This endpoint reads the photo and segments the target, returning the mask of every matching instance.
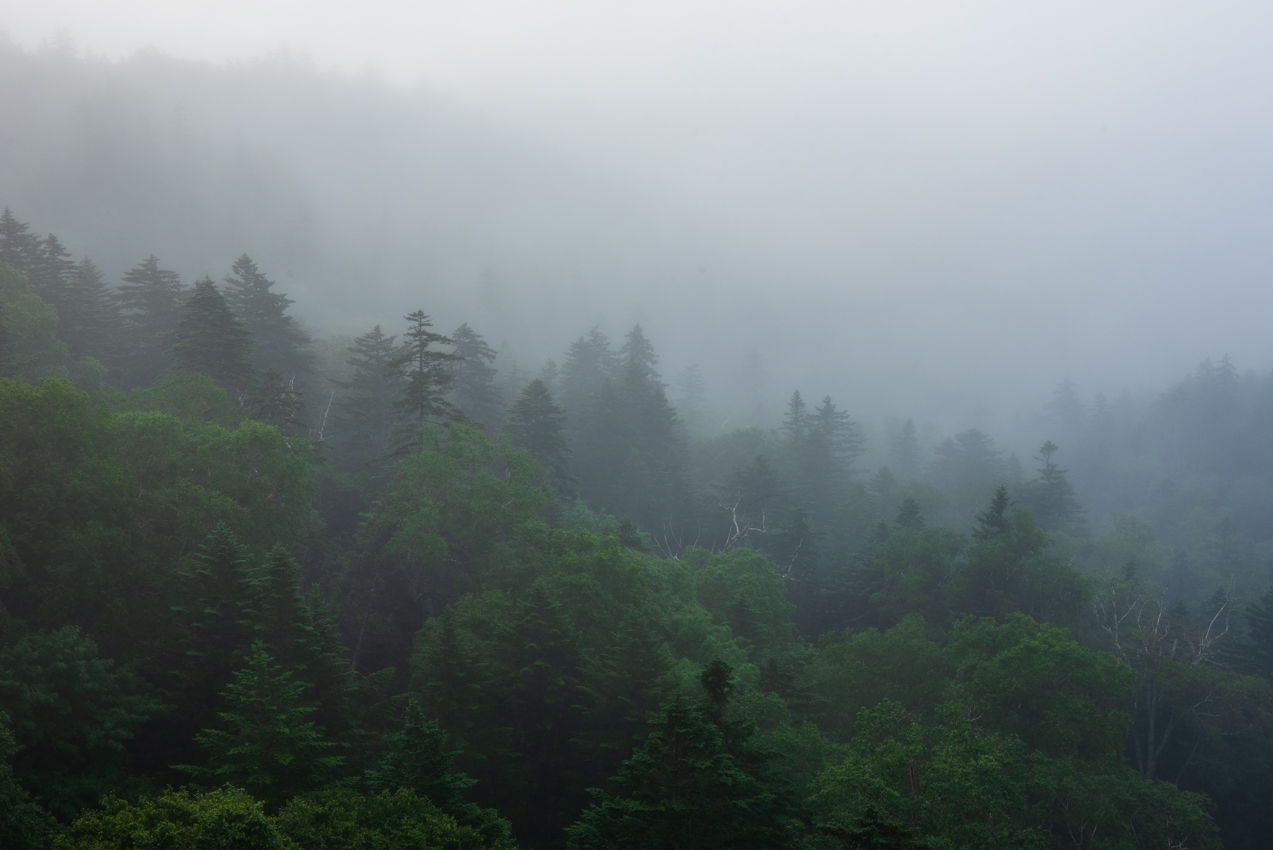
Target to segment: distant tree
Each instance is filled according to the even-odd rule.
[[[11,761],[18,748],[9,730],[0,722],[0,845],[11,850],[43,850],[48,847],[56,828],[55,822],[44,809],[32,800],[15,776]]]
[[[897,516],[894,521],[899,528],[919,531],[923,529],[925,525],[919,506],[914,498],[908,496],[902,502]]]
[[[1012,501],[1009,497],[1007,487],[1002,484],[996,491],[987,510],[977,515],[977,525],[973,532],[974,540],[988,540],[1006,532],[1009,528],[1009,510],[1012,505]]]
[[[178,372],[205,374],[234,397],[242,397],[249,384],[252,369],[248,356],[251,346],[249,334],[231,310],[229,303],[209,276],[197,282],[192,293],[182,306],[175,328],[170,335],[168,352]]]
[[[510,410],[506,429],[513,446],[530,454],[540,465],[551,482],[560,490],[569,491],[569,449],[564,432],[564,412],[555,402],[547,385],[539,378],[528,384]]]
[[[251,336],[252,347],[251,358],[254,367],[263,373],[273,370],[290,386],[307,381],[314,365],[310,338],[286,310],[293,301],[284,294],[272,291],[276,283],[265,276],[246,253],[233,263],[231,274],[225,278],[227,298],[234,312]]]
[[[465,415],[487,428],[492,428],[500,421],[503,411],[503,401],[495,383],[496,369],[491,365],[498,355],[466,322],[450,335],[454,345],[453,354],[455,358],[449,368],[452,384],[451,397],[455,406]]]
[[[921,452],[913,420],[908,418],[893,437],[891,449],[892,464],[901,482],[908,483],[919,475]]]
[[[579,423],[579,417],[595,405],[602,391],[602,385],[617,378],[618,363],[607,336],[595,327],[571,344],[561,369],[561,402],[572,418],[572,432]]]
[[[454,340],[430,330],[432,323],[427,315],[418,309],[404,318],[409,322],[409,328],[404,335],[405,341],[389,364],[390,373],[402,379],[402,388],[393,408],[400,424],[394,445],[399,452],[417,444],[419,428],[428,421],[456,419],[458,411],[444,398],[452,383],[450,365],[457,357],[433,347],[452,344]]]
[[[74,360],[92,357],[105,364],[115,365],[118,361],[118,349],[121,343],[120,332],[121,319],[111,291],[95,263],[86,257],[75,265],[70,275],[66,308],[60,319],[60,334],[67,343]]]
[[[392,450],[396,404],[401,393],[404,382],[402,374],[391,365],[399,349],[395,344],[396,336],[385,336],[377,324],[371,331],[355,339],[350,348],[346,362],[351,368],[350,379],[338,383],[334,398],[336,411],[332,440],[337,452],[337,458],[354,469],[359,469],[377,459],[386,457]]]
[[[1263,677],[1273,683],[1273,586],[1256,601],[1248,605],[1245,612],[1248,625],[1246,637],[1240,651],[1241,665],[1245,672]]]
[[[555,396],[560,393],[561,370],[555,360],[550,359],[541,367],[538,377]]]
[[[123,276],[123,283],[116,289],[116,301],[123,315],[125,338],[128,342],[128,350],[123,369],[124,385],[133,387],[148,386],[166,371],[167,363],[164,354],[167,336],[176,326],[185,291],[177,273],[159,268],[159,260],[152,255]]]
[[[41,247],[39,238],[32,234],[28,224],[18,221],[6,206],[0,216],[0,261],[6,263],[24,274],[29,274],[37,263]]]
[[[72,278],[75,265],[67,251],[55,235],[51,234],[39,241],[35,261],[27,274],[32,291],[53,307],[62,323],[66,320],[70,307]]]
[[[1044,466],[1038,469],[1039,477],[1025,488],[1023,501],[1036,522],[1044,529],[1074,531],[1082,525],[1085,513],[1066,477],[1066,471],[1051,460],[1059,448],[1048,440],[1040,449],[1040,455],[1035,459],[1042,461]]]
[[[781,430],[790,449],[797,450],[808,437],[809,425],[809,415],[806,404],[797,389],[789,399]]]
[[[273,370],[252,374],[244,400],[244,406],[255,420],[275,426],[283,430],[299,433],[304,427],[299,416],[304,406],[301,392],[297,387],[294,379],[285,379],[283,375]]]

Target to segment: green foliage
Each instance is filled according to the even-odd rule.
[[[496,352],[465,322],[451,334],[454,359],[450,364],[452,401],[456,408],[467,417],[487,428],[493,428],[502,418],[504,404],[494,380],[498,371],[491,365],[496,358]]]
[[[167,363],[164,353],[167,347],[167,336],[176,326],[185,291],[176,272],[160,268],[158,259],[152,254],[123,276],[123,281],[116,290],[116,301],[122,313],[127,351],[122,372],[124,384],[131,387],[148,386],[166,371]]]
[[[5,716],[0,712],[0,846],[13,850],[42,850],[46,847],[55,827],[52,818],[36,803],[31,800],[27,792],[17,780],[11,762],[14,755],[19,749],[9,730],[4,724]]]
[[[325,739],[323,731],[307,717],[318,709],[307,702],[305,683],[292,680],[292,674],[277,666],[262,641],[252,645],[245,668],[238,670],[222,695],[225,711],[218,712],[225,729],[207,729],[195,739],[207,754],[207,766],[183,765],[177,767],[202,781],[213,783],[235,782],[274,806],[301,792],[318,787],[335,778],[345,758],[332,752],[339,745]]]
[[[435,420],[448,420],[456,418],[458,412],[445,398],[454,381],[449,367],[458,358],[453,354],[441,351],[434,346],[453,344],[452,339],[429,330],[433,326],[428,316],[418,309],[404,318],[410,324],[404,335],[404,343],[388,364],[390,374],[401,379],[402,389],[392,408],[400,424],[394,441],[398,453],[419,447],[421,438],[418,434],[424,423]]]
[[[0,377],[18,377],[32,383],[45,376],[66,376],[70,350],[58,337],[58,317],[52,306],[30,291],[25,277],[13,267],[0,262]]]
[[[240,393],[246,388],[252,367],[247,355],[251,347],[250,335],[233,313],[225,297],[208,276],[197,282],[192,292],[182,305],[175,328],[169,336],[170,343],[168,352],[178,372],[204,374],[230,393]]]
[[[564,433],[564,412],[554,401],[550,390],[542,380],[535,379],[526,386],[510,410],[506,428],[510,441],[514,447],[526,452],[538,463],[554,487],[563,492],[569,492],[569,449]]]
[[[53,843],[54,850],[167,850],[171,848],[196,848],[212,850],[288,850],[295,846],[283,835],[275,822],[264,813],[262,805],[242,789],[228,787],[195,794],[188,790],[169,790],[156,798],[143,797],[133,804],[112,795],[102,800],[101,809],[84,811]]]
[[[486,840],[472,827],[462,825],[435,807],[426,799],[405,788],[364,797],[345,789],[334,788],[293,799],[280,812],[276,821],[278,831],[297,847],[330,850],[424,850],[485,850],[514,846],[506,842]]]

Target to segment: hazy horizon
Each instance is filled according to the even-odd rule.
[[[713,396],[731,410],[762,400],[773,418],[791,389],[835,400],[868,423],[909,415],[949,430],[974,426],[1003,432],[1036,410],[1059,381],[1074,380],[1082,395],[1154,392],[1208,358],[1231,355],[1242,371],[1273,366],[1273,342],[1262,326],[1270,306],[1268,115],[1261,102],[1273,61],[1261,48],[1271,14],[1264,8],[1078,4],[1055,14],[992,3],[957,11],[935,3],[843,8],[829,4],[596,8],[584,4],[436,6],[321,7],[304,16],[295,4],[133,4],[54,3],[0,11],[9,35],[0,103],[13,117],[0,170],[0,204],[102,263],[111,279],[152,251],[189,279],[221,274],[246,250],[296,299],[296,312],[316,327],[352,334],[423,307],[444,331],[466,321],[533,370],[595,323],[617,338],[640,321],[662,355],[665,380],[689,363],[702,363]],[[90,184],[68,163],[106,141],[146,139],[168,159],[131,162],[130,204],[155,210],[152,221],[113,226],[119,186]],[[36,79],[57,97],[26,101],[22,79]]]

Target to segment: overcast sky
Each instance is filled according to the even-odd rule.
[[[182,58],[239,61],[280,50],[347,73],[370,71],[401,89],[422,88],[540,138],[680,219],[709,223],[733,261],[762,272],[813,312],[858,316],[848,331],[879,344],[896,337],[919,371],[945,368],[961,344],[977,354],[959,368],[983,368],[997,356],[1012,361],[1003,371],[1022,381],[1035,371],[1042,386],[1069,376],[1112,393],[1124,382],[1167,380],[1208,356],[1232,353],[1244,367],[1273,367],[1273,238],[1273,91],[1273,5],[1252,3],[653,2],[364,2],[0,0],[0,21],[19,44],[37,47],[63,28],[77,47],[111,59],[148,47]],[[797,319],[774,317],[778,337],[796,332]],[[825,347],[808,347],[810,358],[830,356]],[[992,345],[984,338],[990,326],[1002,332]]]

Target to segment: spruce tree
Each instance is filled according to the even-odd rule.
[[[391,453],[394,430],[395,407],[405,380],[391,365],[398,352],[394,336],[385,336],[378,324],[369,332],[355,339],[349,350],[350,355],[346,361],[351,368],[351,378],[338,384],[333,400],[336,412],[331,439],[337,454],[337,460],[352,470],[362,470],[369,463]]]
[[[987,510],[977,515],[977,524],[973,534],[974,539],[981,541],[988,540],[1007,532],[1010,526],[1009,513],[1012,503],[1006,486],[1001,485],[996,491]]]
[[[420,428],[430,420],[455,420],[459,414],[445,397],[452,384],[450,364],[458,358],[433,346],[453,344],[452,339],[430,330],[432,323],[424,311],[417,310],[405,317],[410,326],[404,335],[405,341],[389,364],[391,373],[402,378],[402,388],[393,408],[400,424],[395,439],[395,451],[404,452],[417,445]]]
[[[1040,455],[1035,458],[1044,464],[1038,471],[1040,476],[1026,487],[1024,500],[1026,508],[1039,526],[1047,530],[1058,530],[1073,531],[1081,527],[1085,513],[1066,477],[1067,470],[1061,469],[1052,459],[1059,448],[1049,440],[1040,449]]]
[[[497,371],[491,364],[496,358],[496,352],[465,322],[450,335],[454,345],[453,354],[455,358],[450,365],[452,388],[451,398],[456,408],[466,416],[487,428],[492,428],[499,422],[503,412],[503,401],[495,382]]]
[[[528,453],[538,462],[551,483],[560,491],[569,491],[569,449],[564,432],[564,412],[555,402],[547,385],[541,379],[535,379],[528,384],[510,410],[506,428],[512,446]]]
[[[918,504],[914,498],[908,496],[902,502],[894,522],[901,529],[907,529],[918,531],[924,529],[925,523]]]
[[[587,411],[596,405],[605,383],[616,379],[618,370],[617,358],[611,347],[608,337],[595,326],[590,331],[571,344],[561,369],[561,402],[575,424],[582,424],[578,420]]]
[[[192,293],[181,308],[175,329],[170,336],[169,354],[177,371],[204,374],[236,398],[241,398],[248,385],[251,375],[251,365],[247,357],[251,347],[249,334],[231,310],[226,298],[208,276],[197,282]]]
[[[152,255],[124,275],[123,282],[116,290],[116,301],[123,315],[123,327],[128,345],[128,350],[123,369],[123,383],[130,387],[149,386],[166,371],[166,337],[176,326],[185,291],[177,273],[160,268],[158,259]]]
[[[69,254],[55,235],[51,234],[39,241],[34,264],[28,273],[28,280],[32,291],[52,307],[58,315],[60,326],[64,324],[69,311],[72,294],[72,281],[75,265]],[[65,342],[65,329],[60,327]]]
[[[292,387],[305,383],[314,367],[310,338],[287,312],[288,306],[294,302],[284,294],[272,291],[276,283],[264,275],[248,255],[244,254],[233,263],[231,275],[225,278],[227,298],[234,312],[251,336],[252,342],[251,360],[254,367],[262,373],[273,371],[280,375],[282,382]]]
[[[326,739],[323,730],[308,718],[317,710],[306,698],[307,684],[292,680],[292,674],[278,666],[264,643],[258,640],[250,647],[245,666],[234,673],[233,680],[221,694],[223,710],[219,712],[222,728],[205,729],[195,740],[208,756],[206,765],[179,765],[175,767],[208,784],[235,784],[275,808],[296,794],[316,789],[336,778],[345,758],[334,751],[339,745]]]
[[[6,263],[24,274],[28,276],[38,262],[41,247],[39,238],[31,233],[29,225],[16,219],[7,206],[0,215],[0,262]]]
[[[92,357],[105,364],[113,366],[118,364],[118,349],[121,342],[120,331],[121,318],[112,294],[96,264],[86,257],[75,265],[70,275],[66,310],[60,318],[59,327],[62,336],[69,346],[74,360]]]
[[[781,429],[788,448],[795,451],[801,446],[807,437],[809,426],[809,417],[807,406],[798,390],[794,390],[789,400]]]

